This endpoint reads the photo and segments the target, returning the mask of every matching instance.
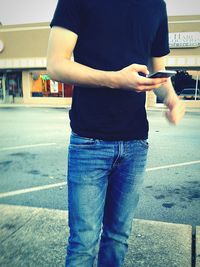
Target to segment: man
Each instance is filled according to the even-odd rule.
[[[52,79],[75,85],[70,116],[72,132],[69,148],[68,163],[68,197],[70,234],[66,262],[67,267],[92,267],[95,259],[97,245],[100,238],[98,258],[98,267],[118,267],[123,265],[124,260],[127,249],[127,240],[130,234],[133,216],[139,197],[139,189],[141,185],[146,162],[148,147],[148,124],[145,108],[145,92],[153,90],[162,86],[164,90],[164,100],[168,108],[167,117],[171,123],[178,124],[184,113],[184,109],[175,93],[170,80],[165,78],[150,79],[145,77],[149,72],[146,64],[151,60],[154,71],[165,69],[164,56],[169,53],[166,6],[163,0],[59,0],[51,25],[52,29],[50,35],[47,60],[47,69]],[[73,52],[74,62],[70,60]]]

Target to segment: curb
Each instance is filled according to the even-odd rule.
[[[67,237],[70,233],[67,225],[68,215],[67,211],[57,210],[52,210],[44,208],[37,208],[0,204],[0,211],[1,215],[0,222],[0,240],[1,244],[0,261],[0,266],[31,267],[56,267],[63,266],[65,260]],[[131,267],[135,266],[140,267],[171,267],[176,266],[187,267],[191,267],[192,258],[194,263],[195,259],[195,249],[192,256],[192,226],[172,223],[134,219],[133,228],[129,241],[129,249],[125,260],[124,267]],[[200,228],[197,226],[197,236],[196,253],[199,253],[199,242]],[[199,254],[196,255],[198,259],[196,267],[199,267]]]

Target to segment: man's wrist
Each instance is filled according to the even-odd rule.
[[[172,92],[168,94],[164,100],[164,104],[169,108],[171,108],[177,104],[180,100],[176,94],[175,92]]]
[[[104,81],[103,86],[114,89],[117,88],[118,88],[118,77],[117,72],[113,71],[105,71],[104,74]]]

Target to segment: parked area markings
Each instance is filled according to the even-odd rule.
[[[24,189],[18,190],[2,193],[0,193],[0,198],[4,198],[6,197],[18,195],[26,193],[29,193],[37,191],[49,189],[62,186],[67,184],[65,183],[67,182],[63,182],[59,183],[53,184],[48,185],[38,186]]]
[[[56,143],[43,143],[41,144],[32,144],[20,146],[8,147],[0,148],[0,151],[2,151],[15,150],[27,148],[31,148],[45,146],[49,146],[56,145]]]
[[[148,167],[146,171],[153,171],[163,169],[167,169],[172,168],[185,166],[189,165],[198,164],[200,163],[200,160],[196,160],[198,161],[193,161],[181,163],[174,164],[161,166],[157,167],[149,168]]]
[[[0,193],[0,198],[4,198],[12,196],[19,195],[27,193],[29,193],[37,191],[45,190],[53,188],[65,186],[66,184],[66,182],[63,182],[59,183],[51,184],[47,185],[39,186],[28,188],[12,191],[8,192]],[[193,161],[181,163],[168,165],[161,166],[157,167],[149,168],[146,169],[147,172],[151,171],[155,171],[157,170],[173,168],[198,164],[200,163],[200,160],[196,160],[198,161]]]

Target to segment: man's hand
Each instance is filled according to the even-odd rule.
[[[117,76],[115,82],[116,82],[114,86],[116,88],[122,88],[127,89],[134,90],[137,92],[141,92],[150,91],[158,88],[164,84],[166,81],[167,83],[167,78],[148,78],[144,77],[138,73],[143,73],[144,75],[145,76],[149,74],[149,72],[146,66],[137,64],[133,64],[127,67],[126,67],[121,70],[116,72]]]
[[[166,117],[170,123],[177,125],[181,120],[183,117],[185,113],[185,107],[182,101],[181,102],[175,93],[172,97],[172,95],[168,96],[164,102],[168,109],[166,112]]]

